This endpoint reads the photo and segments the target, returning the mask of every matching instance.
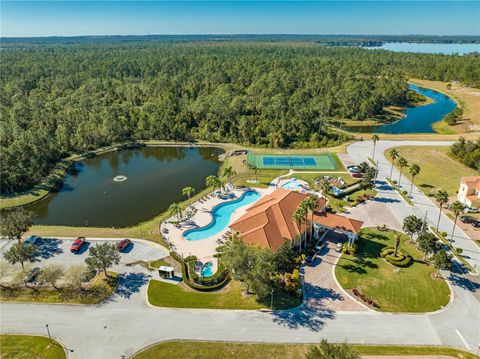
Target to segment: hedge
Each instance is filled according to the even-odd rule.
[[[389,263],[395,266],[400,267],[408,267],[412,261],[412,257],[405,253],[399,249],[397,252],[397,256],[396,257],[393,255],[395,251],[396,250],[392,247],[387,247],[383,249],[382,249],[380,253],[380,256],[386,260]]]

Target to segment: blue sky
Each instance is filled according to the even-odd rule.
[[[181,1],[174,2],[166,1],[104,1],[100,2],[80,1],[1,1],[1,36],[69,36],[82,35],[203,34],[393,34],[480,35],[480,1],[400,1],[280,1],[248,2],[226,1],[221,2]]]

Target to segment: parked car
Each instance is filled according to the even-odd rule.
[[[356,166],[347,166],[347,170],[352,173],[356,173],[360,171],[358,167]]]
[[[310,254],[306,257],[305,262],[307,265],[311,265],[313,262],[315,255]]]
[[[471,223],[473,227],[478,228],[480,228],[480,220],[476,220]]]
[[[40,236],[35,235],[31,235],[23,242],[24,246],[32,245],[36,245],[41,238]]]
[[[319,253],[323,247],[324,247],[325,243],[324,241],[319,241],[316,245],[314,249],[316,253]]]
[[[72,244],[70,248],[71,252],[76,253],[74,252],[78,252],[85,243],[86,241],[85,237],[78,237]]]
[[[461,216],[460,219],[461,222],[464,223],[471,223],[475,221],[475,218],[471,216]]]
[[[480,209],[478,208],[466,207],[464,210],[465,213],[479,213],[480,211]]]
[[[341,242],[337,243],[336,247],[336,251],[339,252],[341,252],[343,248],[343,243],[339,243]]]
[[[35,280],[36,276],[40,274],[41,271],[39,267],[35,267],[24,277],[24,281],[27,282],[32,282]]]
[[[117,247],[118,251],[122,252],[123,251],[132,243],[131,240],[127,239],[121,240],[123,241],[118,242]]]
[[[355,172],[350,175],[354,178],[363,178],[363,174],[358,172]]]

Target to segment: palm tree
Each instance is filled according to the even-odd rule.
[[[254,165],[252,164],[248,164],[248,169],[253,171],[253,172],[255,176],[255,180],[257,183],[257,177],[259,172],[258,168]]]
[[[392,160],[392,162],[390,176],[389,178],[392,179],[393,170],[395,161],[399,156],[399,155],[398,151],[394,148],[390,150],[389,154]]]
[[[412,195],[414,180],[415,176],[419,174],[420,170],[420,167],[416,164],[415,163],[410,167],[409,172],[412,177],[410,192],[410,197],[411,199]]]
[[[301,252],[301,243],[303,235],[302,226],[302,224],[304,220],[306,212],[305,208],[301,206],[300,206],[294,211],[293,215],[293,218],[299,229],[300,234],[299,243],[299,252]]]
[[[439,204],[440,209],[437,224],[436,229],[438,232],[440,219],[441,218],[442,210],[444,204],[448,203],[448,193],[445,191],[439,190],[435,195],[436,202]]]
[[[36,259],[38,248],[34,245],[25,245],[22,243],[16,243],[11,246],[9,250],[4,253],[4,257],[6,261],[13,265],[17,263],[20,263],[23,271],[25,271],[24,263],[27,262],[33,263]]]
[[[231,186],[231,178],[237,175],[236,171],[229,165],[228,165],[223,168],[222,175],[228,179],[228,182]]]
[[[330,182],[325,178],[323,178],[320,180],[319,187],[321,190],[324,198],[327,199],[327,195],[329,192],[331,188]]]
[[[399,177],[398,186],[400,188],[401,177],[402,175],[402,171],[404,167],[408,167],[408,162],[405,158],[401,157],[400,156],[398,163],[398,164],[400,168],[400,173]]]
[[[394,238],[394,257],[397,257],[398,251],[400,244],[401,237],[400,234],[397,233]]]
[[[190,200],[191,196],[195,191],[196,190],[192,187],[188,186],[182,189],[182,195],[187,196],[189,204],[190,204]]]
[[[309,237],[311,242],[313,235],[313,218],[314,212],[317,207],[317,197],[315,196],[310,196],[308,197],[302,201],[301,205],[303,205],[306,210],[310,213],[310,233]]]
[[[178,221],[180,221],[182,214],[182,209],[178,203],[173,203],[169,206],[168,210],[169,214],[173,216],[176,216]]]
[[[375,150],[377,141],[381,140],[380,139],[378,135],[376,134],[375,133],[372,137],[373,144],[374,144],[373,148],[373,152],[372,159],[376,158],[375,157]]]
[[[465,209],[465,205],[459,201],[455,201],[451,206],[450,208],[452,212],[453,212],[455,216],[454,225],[452,232],[450,241],[453,241],[457,221],[458,217],[463,211]]]
[[[206,179],[206,186],[208,187],[212,187],[214,191],[219,184],[220,182],[220,180],[217,176],[211,175],[209,175]]]

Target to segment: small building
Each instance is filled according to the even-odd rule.
[[[480,176],[470,176],[468,177],[462,177],[461,180],[460,186],[457,197],[458,201],[459,201],[469,207],[474,208],[480,208]]]
[[[291,242],[294,247],[304,243],[306,237],[304,234],[309,227],[304,225],[299,226],[293,219],[293,214],[303,200],[308,197],[308,194],[301,193],[280,188],[260,199],[247,209],[245,214],[236,221],[230,225],[230,228],[238,234],[242,240],[248,244],[253,244],[276,251],[281,245],[287,241]],[[326,212],[326,200],[322,198],[318,198],[317,207],[313,215],[313,221],[315,230],[314,237],[318,237],[319,232],[326,229],[333,230],[338,233],[344,234],[348,237],[348,241],[352,243],[358,238],[358,234],[364,222],[359,221],[335,214]]]
[[[169,266],[160,266],[158,270],[159,270],[159,273],[160,277],[168,279],[172,279],[174,276],[174,268]]]

